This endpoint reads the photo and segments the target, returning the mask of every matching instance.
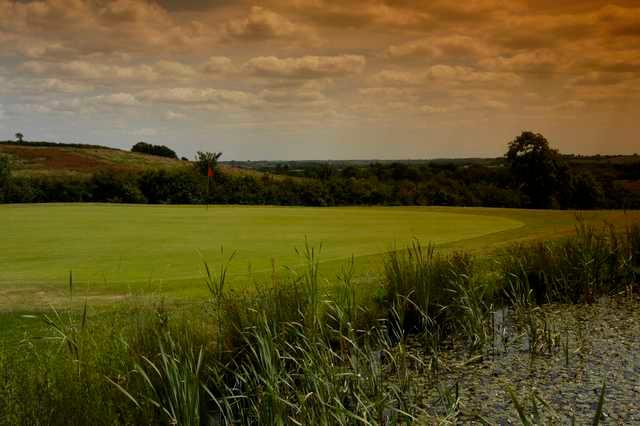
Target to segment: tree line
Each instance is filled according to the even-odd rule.
[[[312,166],[313,175],[303,178],[288,176],[286,171],[278,171],[284,176],[277,176],[273,173],[234,175],[219,172],[218,163],[221,153],[199,153],[195,162],[171,169],[150,169],[140,172],[102,170],[91,176],[12,176],[10,161],[0,158],[0,201],[13,203],[30,202],[110,202],[168,204],[177,203],[198,204],[207,203],[329,206],[350,205],[419,205],[581,209],[606,208],[640,208],[640,196],[625,189],[612,174],[632,177],[640,173],[640,163],[632,164],[621,172],[610,167],[595,174],[588,168],[573,166],[539,134],[524,132],[510,143],[503,163],[492,166],[477,164],[444,164],[410,165],[400,163],[348,166],[340,170],[328,165]],[[215,170],[214,177],[206,177],[210,167]]]

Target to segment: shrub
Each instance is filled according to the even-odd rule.
[[[4,200],[7,188],[11,174],[11,166],[10,159],[8,156],[0,154],[0,202]]]
[[[12,177],[8,182],[5,189],[5,201],[17,203],[46,202],[78,202],[91,200],[91,192],[88,178],[78,176],[70,175],[68,176],[30,176]]]
[[[160,203],[165,204],[178,203],[182,204],[187,203],[199,203],[203,201],[205,192],[205,183],[191,168],[166,170],[164,169],[152,170],[148,170],[142,173],[139,180],[140,191],[149,203],[156,204]]]
[[[91,178],[91,189],[92,199],[96,201],[118,202],[131,203],[143,203],[147,201],[139,188],[137,176],[129,173],[122,173],[110,171],[100,171]]]

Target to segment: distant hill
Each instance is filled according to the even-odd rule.
[[[94,145],[57,143],[47,142],[26,142],[18,143],[11,141],[0,142],[0,154],[8,155],[13,161],[13,172],[17,175],[90,175],[98,171],[110,170],[115,171],[141,171],[149,169],[188,167],[191,162],[151,155],[132,152],[109,147]],[[221,169],[224,173],[236,175],[259,175],[262,173],[251,170],[246,170],[226,165],[221,165]]]
[[[27,143],[2,142],[0,146],[0,154],[9,155],[13,161],[13,168],[15,173],[32,175],[43,174],[92,174],[100,170],[129,171],[139,171],[150,168],[161,168],[184,167],[186,162],[167,158],[136,153],[112,148],[90,145],[42,143],[43,142]]]

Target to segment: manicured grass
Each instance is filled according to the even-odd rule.
[[[322,246],[323,272],[330,276],[351,256],[355,254],[359,270],[371,272],[369,268],[380,255],[415,238],[447,248],[484,252],[516,240],[555,237],[570,234],[575,223],[575,212],[543,211],[475,208],[375,207],[330,208],[218,206],[141,206],[106,204],[51,204],[47,205],[0,205],[0,222],[3,228],[0,243],[0,288],[4,301],[1,307],[24,306],[50,300],[51,296],[66,294],[71,270],[76,294],[100,294],[105,297],[132,292],[162,293],[172,297],[198,296],[205,293],[203,262],[207,261],[213,269],[236,251],[230,267],[231,285],[239,287],[250,285],[251,277],[269,277],[273,261],[279,267],[300,265],[303,261],[294,249],[304,247],[306,237],[313,246]],[[621,212],[591,212],[584,215],[589,220],[608,220],[621,224],[632,219]]]

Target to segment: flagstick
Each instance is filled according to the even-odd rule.
[[[206,204],[206,210],[208,211],[209,204],[211,195],[211,189],[212,183],[213,171],[210,164],[209,163],[207,172],[208,184],[208,194]]]

